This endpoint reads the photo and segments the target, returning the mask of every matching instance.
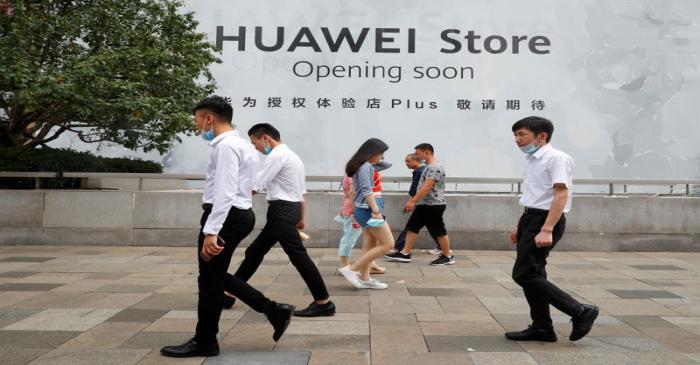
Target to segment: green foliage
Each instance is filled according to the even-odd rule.
[[[75,133],[85,142],[111,141],[132,149],[166,151],[177,138],[177,133],[193,131],[191,106],[214,90],[213,77],[208,68],[213,62],[220,62],[205,35],[196,31],[197,24],[192,13],[184,13],[180,0],[13,0],[14,16],[0,15],[0,147],[34,147],[46,144],[68,130]]]
[[[0,171],[23,172],[96,172],[129,173],[162,173],[162,167],[159,163],[137,159],[121,158],[108,158],[95,156],[87,152],[78,152],[66,149],[39,148],[35,149],[17,148],[0,148]],[[42,179],[42,187],[49,188],[63,188],[80,187],[80,179],[58,178],[60,179]],[[34,188],[34,179],[0,178],[0,188]]]

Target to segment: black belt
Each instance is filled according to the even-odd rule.
[[[202,205],[202,209],[206,211],[209,210],[209,211],[213,208],[213,204],[211,203],[205,203],[203,204]],[[251,210],[249,209],[244,209],[238,208],[234,206],[231,206],[230,210],[238,210],[242,211]]]
[[[280,205],[295,206],[295,207],[300,205],[302,203],[300,202],[295,202],[283,200],[272,200],[268,201],[268,204],[273,205]]]
[[[524,214],[536,215],[541,216],[546,216],[549,214],[549,210],[544,210],[540,209],[532,208],[525,207],[524,212]]]

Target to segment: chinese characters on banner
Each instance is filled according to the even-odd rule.
[[[258,104],[258,98],[247,96],[241,99],[240,105],[244,108],[266,107],[271,109],[276,108],[304,109],[309,108],[326,109],[330,108],[351,109],[395,109],[399,108],[420,109],[438,109],[437,102],[412,101],[401,99],[393,99],[369,98],[365,99],[345,98],[330,99],[325,97],[320,97],[315,100],[311,99],[307,101],[307,97],[294,97],[286,100],[281,97],[269,97],[261,100],[262,104]],[[546,105],[545,101],[537,99],[528,101],[513,99],[499,101],[492,99],[473,100],[469,99],[456,99],[452,106],[453,110],[463,111],[480,110],[486,111],[503,110],[516,111],[529,109],[535,111],[541,111],[545,109]]]

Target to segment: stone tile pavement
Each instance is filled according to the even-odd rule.
[[[569,318],[553,309],[559,343],[514,343],[503,339],[505,330],[520,330],[529,324],[528,308],[520,289],[509,277],[514,253],[509,251],[457,251],[457,264],[450,267],[430,267],[428,254],[417,254],[413,264],[384,263],[389,272],[381,278],[391,285],[386,291],[361,291],[350,287],[336,272],[336,253],[334,249],[310,249],[310,254],[319,266],[339,311],[335,318],[295,319],[279,343],[271,341],[272,330],[263,317],[240,303],[223,313],[220,325],[221,356],[215,358],[171,359],[160,357],[158,350],[164,345],[178,343],[190,337],[196,324],[196,269],[194,248],[154,247],[0,246],[0,364],[324,364],[570,364],[700,364],[700,253],[605,253],[553,252],[548,271],[550,278],[578,299],[601,307],[601,315],[590,336],[576,343],[568,342]],[[280,249],[273,249],[251,282],[275,300],[305,306],[312,300],[307,289]],[[237,251],[232,267],[239,264],[243,250]]]

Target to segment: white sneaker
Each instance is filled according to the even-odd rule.
[[[359,272],[357,272],[350,270],[350,266],[346,266],[339,269],[338,270],[348,282],[352,284],[355,288],[361,288],[361,284],[359,276]]]
[[[422,251],[428,254],[435,255],[442,255],[442,251],[439,249],[429,249],[428,250],[424,250]],[[450,255],[452,255],[452,251],[450,249]]]
[[[374,278],[370,278],[366,281],[360,280],[360,284],[361,284],[360,288],[363,289],[374,289],[378,290],[387,289],[388,285]]]

